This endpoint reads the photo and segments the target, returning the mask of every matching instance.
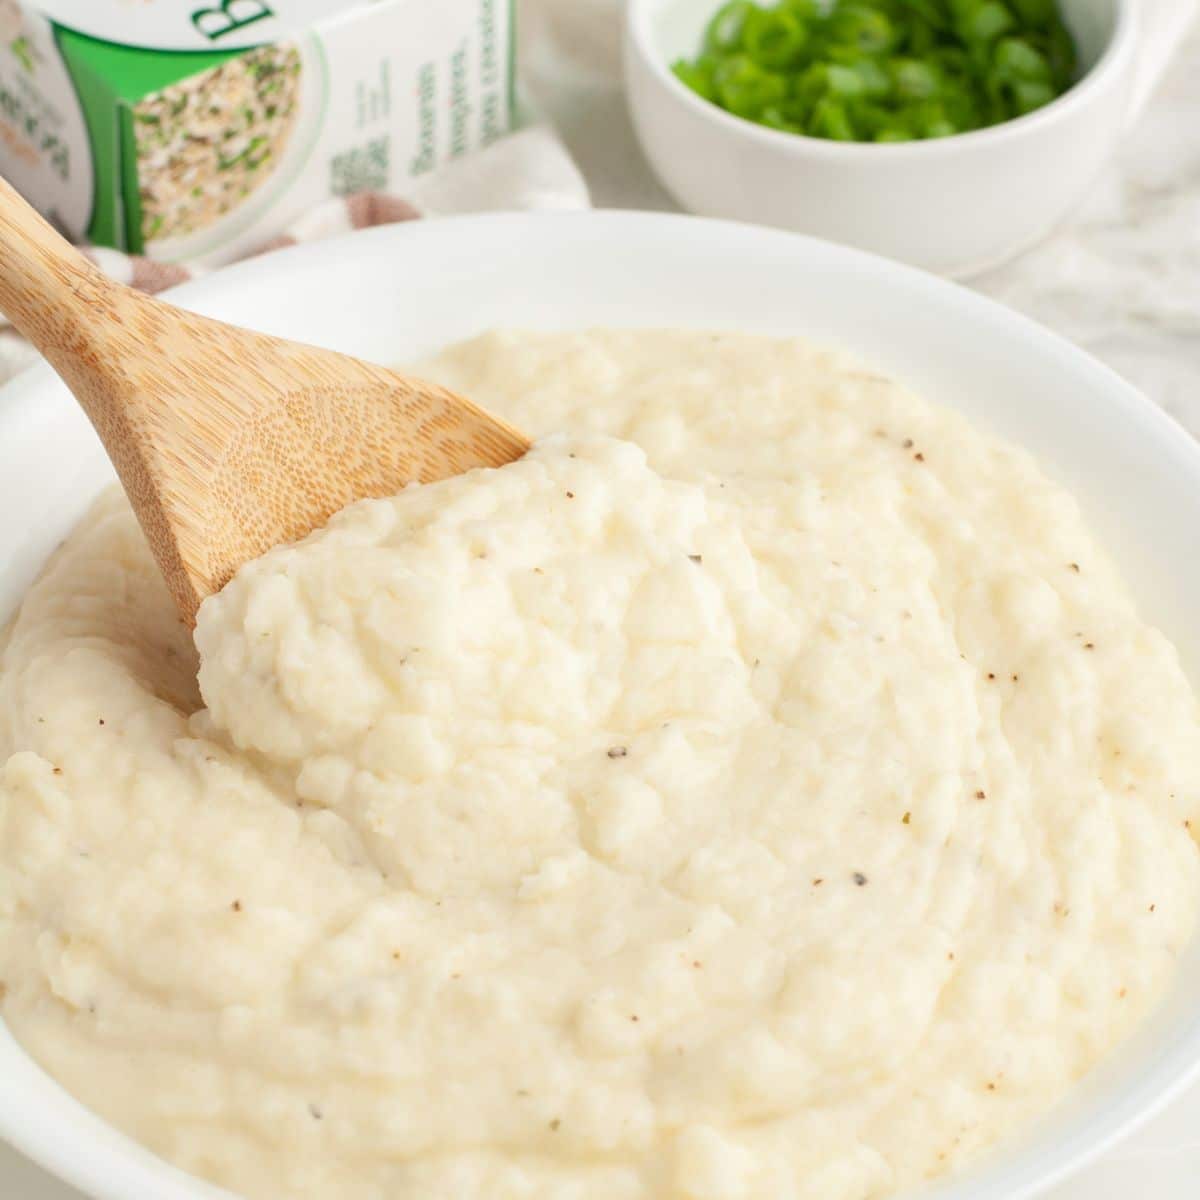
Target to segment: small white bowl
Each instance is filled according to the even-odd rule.
[[[992,266],[1039,240],[1079,200],[1130,122],[1138,93],[1138,12],[1148,0],[1062,0],[1063,12],[1078,42],[1085,75],[1069,92],[1037,112],[991,128],[943,139],[890,144],[841,143],[781,132],[733,116],[689,91],[671,72],[670,63],[696,53],[703,30],[721,0],[629,0],[624,53],[629,103],[642,146],[661,180],[686,209],[704,215],[738,219],[811,234],[868,250],[959,278]],[[1170,0],[1156,0],[1151,10],[1165,11]]]

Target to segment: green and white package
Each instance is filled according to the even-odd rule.
[[[513,108],[513,0],[0,0],[0,171],[68,236],[172,261],[186,259],[215,266],[263,245],[313,205],[334,196],[372,188],[403,191],[407,181],[486,145],[510,130]]]

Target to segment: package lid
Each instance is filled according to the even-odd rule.
[[[28,6],[36,9],[57,24],[98,39],[123,45],[173,51],[206,51],[237,50],[272,42],[286,35],[364,5],[372,0],[28,0]]]

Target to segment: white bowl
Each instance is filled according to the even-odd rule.
[[[389,362],[412,360],[444,343],[498,325],[562,328],[595,325],[708,327],[803,335],[844,349],[1037,453],[1047,470],[1075,491],[1134,586],[1144,614],[1173,636],[1194,679],[1200,678],[1200,480],[1200,446],[1118,377],[1063,341],[991,301],[910,269],[840,247],[762,229],[685,218],[629,213],[474,217],[383,228],[250,261],[178,290],[176,299],[209,314]],[[1187,1083],[1200,1065],[1200,942],[1180,962],[1177,984],[1150,1023],[1029,1138],[942,1190],[943,1200],[1015,1200],[1033,1195],[1111,1144]],[[8,617],[43,562],[112,474],[91,429],[61,385],[45,370],[37,368],[0,393],[0,626]],[[35,1066],[0,1025],[0,1135],[61,1177],[103,1200],[210,1200],[220,1194],[169,1168],[86,1112]]]
[[[1164,21],[1174,0],[1062,0],[1063,11],[1077,39],[1086,76],[1066,94],[1035,113],[995,127],[943,139],[892,144],[841,143],[780,132],[732,116],[688,90],[669,70],[672,61],[696,54],[704,27],[721,0],[628,0],[625,59],[629,105],[642,146],[663,183],[686,209],[700,214],[763,223],[853,245],[948,275],[965,276],[991,266],[1039,240],[1080,198],[1114,148],[1140,100],[1137,12]]]

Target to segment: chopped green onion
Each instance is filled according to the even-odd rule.
[[[885,97],[892,91],[892,81],[887,71],[879,61],[874,59],[863,59],[853,65],[853,69],[858,75],[862,85],[862,95],[877,100]]]
[[[926,122],[923,126],[922,132],[924,137],[930,139],[952,136],[960,131],[958,127],[944,116]]]
[[[944,0],[908,0],[901,6],[911,11],[929,25],[938,30],[947,30],[950,25],[949,15],[946,10]]]
[[[1075,42],[1068,30],[1059,23],[1051,27],[1047,36],[1047,53],[1052,69],[1056,90],[1061,93],[1069,88],[1075,79],[1078,69],[1078,58]]]
[[[735,53],[741,49],[744,29],[748,18],[758,10],[756,5],[749,0],[733,0],[720,9],[708,25],[705,37],[705,48],[710,54],[723,55]]]
[[[745,21],[742,37],[744,51],[762,66],[774,69],[788,68],[798,60],[808,38],[808,32],[803,21],[797,14],[785,9],[762,10],[756,9]]]
[[[1049,80],[1051,73],[1050,63],[1045,56],[1026,41],[1014,38],[1005,38],[997,44],[994,54],[994,71],[999,78],[1006,79]]]
[[[930,54],[936,47],[938,43],[938,34],[934,25],[918,17],[914,16],[908,33],[906,51],[911,54],[918,56],[924,56]]]
[[[1012,0],[1012,6],[1018,18],[1027,25],[1033,27],[1044,27],[1055,23],[1058,19],[1054,0]]]
[[[894,43],[894,33],[892,23],[886,14],[876,9],[859,4],[847,3],[834,6],[829,15],[827,32],[830,39],[840,45],[849,46],[864,54],[877,54],[887,51]]]
[[[672,71],[693,93],[739,117],[787,133],[841,140],[888,142],[947,137],[1019,117],[1044,106],[1073,85],[1079,68],[1076,46],[1054,0],[777,0],[773,3],[732,0],[721,7],[705,27],[700,54],[673,63]]]
[[[905,99],[924,99],[935,95],[939,88],[940,76],[936,66],[913,59],[898,59],[891,62],[891,72],[894,86],[898,95]]]
[[[742,54],[726,59],[719,63],[714,72],[713,81],[721,105],[731,113],[752,119],[769,105],[778,103],[786,97],[788,89],[785,77],[767,72],[746,55]]]
[[[711,102],[717,102],[718,98],[714,79],[715,61],[707,56],[702,56],[693,62],[678,60],[672,67],[673,72],[690,89]]]
[[[831,98],[824,98],[815,106],[808,130],[816,136],[842,141],[856,141],[854,129],[843,104],[838,100]]]
[[[861,75],[851,67],[834,64],[829,64],[826,74],[828,92],[832,95],[842,98],[856,97],[862,95],[865,91],[865,83]]]
[[[758,119],[760,124],[785,132],[802,134],[806,131],[803,123],[794,120],[781,105],[768,105],[762,111]]]
[[[792,83],[792,93],[796,99],[806,102],[811,108],[829,89],[829,63],[813,63]]]
[[[1026,114],[1046,105],[1054,99],[1056,94],[1052,86],[1048,82],[1022,80],[1013,85],[1013,94],[1016,108],[1019,113]]]
[[[965,42],[984,42],[991,41],[1015,28],[1016,20],[1005,5],[996,0],[981,4],[959,22],[959,32]]]

